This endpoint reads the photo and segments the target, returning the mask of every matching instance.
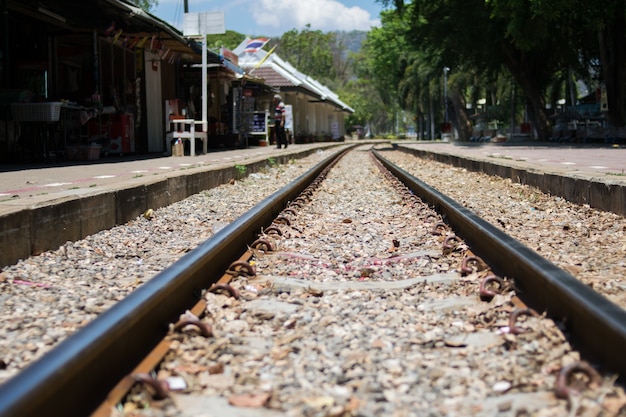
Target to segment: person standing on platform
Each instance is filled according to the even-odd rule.
[[[280,95],[276,94],[273,101],[274,109],[275,129],[275,133],[277,148],[280,149],[283,144],[286,149],[288,145],[286,137],[285,128],[285,106]]]

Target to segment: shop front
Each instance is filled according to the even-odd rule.
[[[201,55],[198,45],[185,39],[178,31],[130,4],[114,0],[98,0],[80,3],[68,0],[42,1],[35,3],[6,1],[2,24],[5,37],[1,48],[2,64],[0,68],[0,155],[8,161],[92,160],[104,155],[157,152],[163,150],[161,100],[153,101],[153,94],[162,95],[161,68],[170,68],[174,71],[185,63],[197,61]]]
[[[238,135],[241,146],[267,146],[271,144],[272,136],[273,120],[270,112],[270,108],[273,94],[273,90],[259,79],[244,75],[234,83],[233,94],[235,100],[233,107],[236,111],[237,116],[233,123],[234,132]]]

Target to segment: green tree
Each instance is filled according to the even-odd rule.
[[[571,53],[576,54],[570,61],[574,66],[577,60],[576,74],[592,83],[594,75],[605,85],[607,94],[609,120],[616,126],[625,126],[626,120],[626,2],[622,0],[610,0],[599,2],[591,2],[583,0],[556,0],[549,2],[534,0],[530,3],[535,16],[541,16],[549,22],[552,27],[567,34]]]
[[[577,49],[572,41],[572,33],[566,21],[557,24],[551,19],[549,14],[536,13],[533,2],[518,0],[507,2],[503,0],[491,0],[487,5],[491,12],[491,22],[501,27],[503,36],[498,41],[500,53],[498,55],[524,93],[527,100],[529,113],[541,139],[548,139],[552,132],[552,124],[546,111],[546,94],[550,86],[563,70],[576,63]]]
[[[159,0],[131,0],[131,2],[144,10],[148,11],[149,12],[153,9],[151,8],[158,6],[159,2]]]
[[[210,49],[214,50],[218,50],[222,47],[224,47],[231,50],[234,49],[246,39],[246,35],[240,33],[235,31],[230,30],[226,30],[226,34],[207,35],[207,44]]]
[[[405,37],[404,22],[402,18],[390,12],[382,13],[383,26],[373,29],[369,32],[363,47],[364,65],[358,75],[372,80],[385,104],[389,106],[393,104],[397,98],[398,85],[403,76],[407,64],[408,44]]]
[[[371,96],[371,100],[377,99],[381,101],[378,111],[374,112],[373,127],[378,131],[389,132],[395,130],[395,118],[400,108],[399,104],[398,87],[404,75],[411,49],[405,37],[406,30],[402,26],[406,24],[403,16],[390,12],[383,12],[381,16],[383,24],[381,27],[372,29],[368,34],[363,44],[361,56],[358,62],[356,74],[359,78],[370,84],[376,94]]]
[[[346,117],[346,128],[349,129],[354,126],[369,126],[372,133],[378,133],[386,129],[386,125],[388,124],[389,116],[385,107],[377,95],[378,94],[372,83],[365,79],[356,78],[350,81],[338,92],[343,101],[349,104],[355,111]]]
[[[333,65],[333,53],[331,48],[336,36],[332,33],[325,34],[318,30],[312,31],[310,25],[306,25],[306,29],[300,31],[293,29],[283,34],[276,42],[277,46],[276,50],[280,57],[290,63],[299,71],[312,77],[317,79],[321,82],[326,83],[335,78],[335,73]]]
[[[552,1],[532,0],[442,0],[438,1],[420,0],[380,0],[385,4],[394,6],[397,12],[409,16],[406,36],[431,65],[451,67],[457,74],[462,71],[485,77],[482,85],[502,80],[504,86],[496,100],[500,105],[508,99],[513,116],[520,110],[517,101],[517,89],[523,92],[529,115],[541,139],[547,139],[551,135],[552,124],[546,112],[546,105],[564,96],[570,105],[576,104],[578,96],[574,80],[584,80],[593,88],[601,81],[607,88],[609,120],[615,125],[623,126],[626,122],[626,3],[622,0],[609,0],[605,2],[591,2],[584,0],[556,0]]]
[[[440,71],[445,67],[452,68],[451,74],[458,74],[462,71],[486,76],[489,83],[497,79],[505,68],[524,92],[528,105],[530,116],[542,139],[547,139],[551,133],[551,125],[546,113],[544,93],[557,70],[566,67],[563,57],[567,56],[568,48],[562,36],[555,36],[545,19],[531,14],[526,0],[445,0],[432,2],[428,0],[414,0],[407,4],[396,4],[396,9],[408,16],[406,38],[421,51],[423,58]],[[465,94],[462,88],[464,83],[453,85],[449,99],[455,116],[461,116],[466,112],[462,107]],[[458,118],[453,119],[462,125],[457,128],[466,129],[466,123]]]

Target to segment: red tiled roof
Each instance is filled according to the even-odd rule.
[[[256,69],[246,68],[247,73],[256,78],[263,79],[266,84],[273,87],[297,87],[292,82],[282,76],[269,66],[262,67]]]

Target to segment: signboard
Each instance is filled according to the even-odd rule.
[[[266,131],[266,116],[265,112],[256,112],[253,114],[252,127],[252,133],[265,133]]]
[[[284,124],[285,129],[290,130],[288,131],[293,131],[293,114],[292,105],[285,105],[285,126]]]
[[[338,122],[333,122],[331,125],[331,130],[332,138],[335,140],[340,138],[339,130],[339,126]]]
[[[204,12],[186,13],[184,14],[183,31],[184,36],[190,37],[217,34],[223,34],[227,31],[225,30],[224,11],[218,11],[216,12]]]

